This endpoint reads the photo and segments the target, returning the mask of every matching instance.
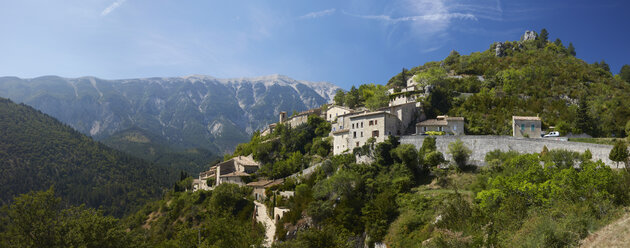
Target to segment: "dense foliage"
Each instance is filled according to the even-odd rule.
[[[124,247],[139,247],[138,239],[128,234],[116,218],[107,216],[103,216],[102,212],[82,207],[76,207],[64,208],[60,198],[55,198],[53,188],[46,191],[28,193],[15,198],[10,206],[3,208],[0,212],[0,247],[30,247],[34,248],[45,247],[55,248],[70,247],[109,247],[113,248]]]
[[[90,207],[103,209],[105,213],[119,216],[134,210],[147,200],[159,197],[165,188],[175,181],[176,177],[175,171],[143,161],[107,147],[78,132],[41,112],[22,104],[16,104],[7,99],[0,98],[0,200],[4,203],[9,202],[14,196],[34,190],[45,190],[54,184],[57,194],[74,205],[85,204]]]
[[[264,227],[252,220],[255,206],[250,198],[250,189],[232,184],[221,184],[212,191],[180,192],[170,192],[161,200],[148,204],[135,214],[127,217],[124,222],[131,230],[130,235],[143,237],[144,244],[148,247],[252,247],[259,247],[264,239]]]
[[[384,107],[388,106],[389,101],[389,97],[387,91],[387,87],[382,85],[368,84],[360,85],[358,89],[354,86],[351,87],[350,91],[346,92],[340,89],[336,93],[334,99],[335,104],[341,106],[345,106],[354,109],[360,107],[365,107],[371,110],[375,110]]]
[[[561,133],[585,133],[595,136],[611,136],[622,137],[627,135],[624,127],[630,119],[630,85],[625,78],[627,69],[623,69],[620,76],[613,76],[605,61],[589,64],[577,58],[571,48],[565,48],[561,41],[550,42],[540,38],[537,40],[504,42],[504,56],[496,57],[494,43],[488,50],[464,55],[453,52],[441,62],[430,62],[418,67],[413,68],[407,72],[415,75],[416,80],[433,87],[432,93],[426,98],[422,99],[425,112],[430,118],[442,114],[466,117],[466,132],[470,134],[492,134],[509,135],[511,131],[511,115],[540,115],[544,127],[554,126]],[[399,74],[392,78],[392,82],[402,76]]]
[[[65,207],[60,198],[55,197],[52,188],[47,191],[31,192],[15,198],[10,205],[0,210],[0,246],[7,247],[148,247],[260,247],[263,239],[264,226],[252,222],[254,204],[248,197],[251,190],[231,184],[225,184],[217,187],[214,191],[182,192],[171,191],[161,200],[145,205],[140,211],[127,217],[122,221],[110,216],[103,216],[102,212],[83,207]]]
[[[273,178],[281,178],[292,174],[309,166],[309,162],[315,162],[324,157],[328,156],[332,148],[332,140],[328,136],[332,125],[317,115],[310,115],[306,124],[291,128],[285,124],[278,124],[274,131],[269,135],[265,136],[261,136],[259,132],[254,133],[253,137],[249,143],[239,144],[234,153],[230,156],[246,156],[252,154],[253,158],[263,164],[258,174],[262,176]],[[230,157],[229,154],[226,159]]]

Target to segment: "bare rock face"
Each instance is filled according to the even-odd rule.
[[[495,56],[497,57],[501,57],[505,55],[504,50],[505,48],[503,42],[497,42],[495,48]]]
[[[537,35],[535,31],[531,31],[527,30],[523,36],[522,35],[521,41],[523,41],[536,40],[537,36]]]

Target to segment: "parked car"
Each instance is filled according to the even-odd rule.
[[[549,134],[544,135],[544,137],[559,137],[560,135],[561,134],[557,131],[553,131],[551,132],[547,133]]]

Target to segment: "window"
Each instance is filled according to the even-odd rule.
[[[372,137],[379,137],[379,131],[377,130],[373,131],[372,132]]]
[[[359,142],[356,142],[356,147],[359,147]]]
[[[363,132],[361,130],[360,135],[360,137],[363,137]]]
[[[353,132],[353,137],[356,138],[356,132]]]
[[[352,129],[354,129],[354,122],[352,125]]]
[[[532,124],[531,127],[531,131],[535,131],[535,124]]]
[[[521,124],[520,128],[522,132],[523,131],[525,130],[525,124]]]
[[[363,122],[361,122],[361,128],[363,128]]]
[[[373,126],[374,125],[374,121],[370,120],[372,121],[369,121],[369,126]]]
[[[438,126],[438,131],[443,131],[443,127],[441,125],[439,128]]]
[[[340,128],[340,130],[343,130],[343,125],[341,125]]]
[[[377,125],[378,124],[378,120],[374,120],[374,124]]]
[[[329,118],[332,118],[332,114],[329,114]]]
[[[335,127],[333,127],[332,131],[335,132]]]
[[[422,127],[424,133],[425,132],[427,131],[427,127],[425,126]]]
[[[455,131],[457,130],[457,126],[455,124],[453,127],[454,132]]]

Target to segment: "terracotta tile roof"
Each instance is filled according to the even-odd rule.
[[[513,120],[535,120],[540,121],[540,118],[536,116],[513,116]]]
[[[247,184],[247,186],[256,187],[263,187],[267,185],[268,184],[272,183],[274,181],[268,180],[261,180],[259,181],[251,182]]]
[[[445,126],[447,125],[447,121],[446,120],[430,119],[429,119],[416,124],[416,126]]]
[[[221,177],[234,177],[249,176],[249,174],[244,172],[237,171],[235,172],[230,173],[223,175],[219,176]]]
[[[282,184],[284,181],[284,179],[278,179],[276,180],[262,180],[248,183],[247,186],[256,187],[262,187],[267,188],[275,185]]]

